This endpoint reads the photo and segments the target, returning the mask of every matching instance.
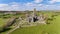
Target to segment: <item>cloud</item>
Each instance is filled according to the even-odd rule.
[[[42,6],[44,4],[39,4],[33,3],[29,2],[31,3],[27,3],[24,5],[29,7],[30,6],[34,7],[38,6]]]
[[[36,4],[32,3],[26,3],[25,6],[36,6]]]
[[[20,4],[22,3],[10,2],[12,3],[4,4],[0,4],[0,10],[7,11],[7,10],[10,11],[16,11],[27,10],[34,10],[32,9],[39,7],[37,6],[42,6],[44,4],[38,4],[31,2]]]
[[[28,10],[33,10],[35,8],[38,10],[59,10],[60,9],[60,5],[52,5],[54,4],[50,5],[44,4],[38,3],[40,4],[31,2],[23,3],[23,4],[15,2],[10,2],[12,3],[4,4],[0,4],[0,10],[8,11],[6,10],[11,11],[15,11]]]
[[[50,0],[49,2],[52,4],[58,2],[60,2],[60,0]]]
[[[44,0],[34,0],[35,3],[39,3],[43,1]]]
[[[0,4],[0,7],[4,7],[8,6],[8,4]]]
[[[52,5],[54,4],[50,5],[44,4],[40,4],[30,3],[26,3],[25,6],[27,10],[33,10],[35,8],[38,10],[59,10],[60,6],[60,5]]]
[[[8,10],[6,9],[10,6],[7,4],[0,4],[0,10]]]
[[[42,4],[38,4],[38,6],[42,7],[44,5]]]
[[[29,6],[33,6],[33,3],[27,3],[24,5]]]
[[[60,5],[43,5],[41,8],[44,10],[60,10]]]
[[[56,2],[60,2],[60,0],[50,0]]]
[[[0,4],[0,10],[7,11],[8,10],[9,11],[14,10],[15,11],[19,11],[20,10],[19,7],[20,9],[20,4],[18,3],[12,3],[8,4]]]

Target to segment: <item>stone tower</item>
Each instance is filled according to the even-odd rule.
[[[36,8],[34,8],[33,14],[33,18],[36,14]]]
[[[38,18],[36,8],[34,8],[32,17],[32,21],[35,22],[39,19],[36,18]]]

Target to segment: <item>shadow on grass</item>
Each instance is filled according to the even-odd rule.
[[[1,31],[0,32],[1,33],[11,30],[11,28],[6,28],[8,29],[4,29]]]

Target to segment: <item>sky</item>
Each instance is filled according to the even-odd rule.
[[[20,11],[29,10],[33,10],[35,8],[38,10],[60,10],[60,0],[0,0],[0,10],[7,11]]]

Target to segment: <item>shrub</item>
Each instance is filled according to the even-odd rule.
[[[2,29],[4,28],[0,27],[0,33],[4,30]]]

